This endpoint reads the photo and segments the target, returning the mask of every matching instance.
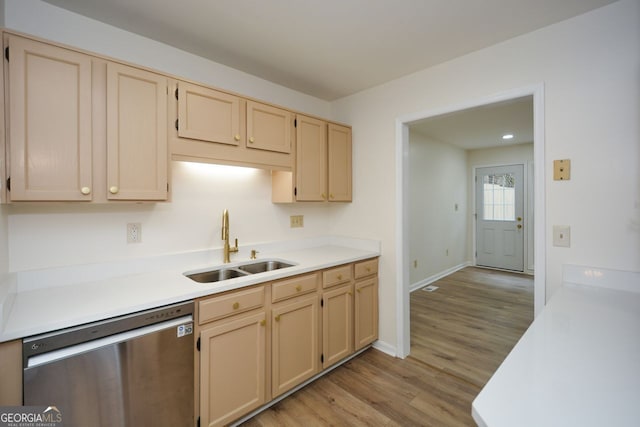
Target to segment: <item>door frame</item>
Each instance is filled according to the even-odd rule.
[[[523,167],[523,224],[525,232],[523,234],[523,268],[522,273],[527,274],[532,274],[528,263],[528,259],[530,248],[529,235],[528,231],[530,226],[529,216],[531,199],[529,193],[531,187],[529,166],[528,162],[511,162],[507,163],[480,165],[476,165],[472,166],[471,181],[470,188],[473,188],[472,195],[472,205],[474,213],[478,214],[477,207],[477,189],[475,179],[477,175],[477,169],[516,165]],[[477,220],[471,220],[472,226],[472,265],[477,266],[477,256],[473,256],[477,253]],[[503,270],[512,272],[514,270]],[[492,267],[482,267],[485,268],[494,268]],[[499,267],[495,269],[501,270]]]
[[[410,353],[410,295],[409,220],[409,125],[419,120],[476,107],[533,95],[534,149],[534,267],[535,271],[534,282],[534,317],[541,313],[546,301],[546,245],[545,232],[546,228],[545,179],[544,93],[544,82],[514,89],[477,99],[472,99],[449,106],[407,114],[396,118],[396,219],[395,224],[396,246],[396,357],[405,358]]]

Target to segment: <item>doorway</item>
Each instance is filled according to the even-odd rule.
[[[544,113],[543,84],[517,89],[482,99],[470,101],[460,105],[415,113],[400,117],[396,121],[396,170],[397,210],[396,225],[397,299],[397,331],[396,356],[403,358],[409,354],[410,348],[410,283],[409,226],[408,190],[409,184],[409,125],[426,118],[439,116],[469,109],[529,96],[533,96],[534,139],[534,177],[535,181],[533,198],[535,207],[535,213],[533,222],[535,245],[534,311],[536,315],[542,310],[545,300],[545,212],[544,184],[545,180],[544,165]]]
[[[524,272],[524,232],[523,227],[524,205],[524,164],[476,168],[475,181],[476,210],[474,215],[476,223],[476,265],[486,267]]]

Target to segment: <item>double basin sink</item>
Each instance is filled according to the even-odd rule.
[[[276,270],[293,266],[294,264],[278,260],[263,260],[230,267],[221,267],[209,270],[182,273],[187,277],[196,282],[201,283],[212,283],[234,278]]]

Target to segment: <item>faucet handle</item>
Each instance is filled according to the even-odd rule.
[[[252,251],[251,249],[250,259],[256,259],[257,257],[257,253],[258,253],[260,252],[254,249]]]

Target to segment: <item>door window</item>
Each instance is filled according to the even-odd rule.
[[[503,173],[505,174],[483,175],[483,219],[494,221],[515,221],[515,177],[513,173]]]

